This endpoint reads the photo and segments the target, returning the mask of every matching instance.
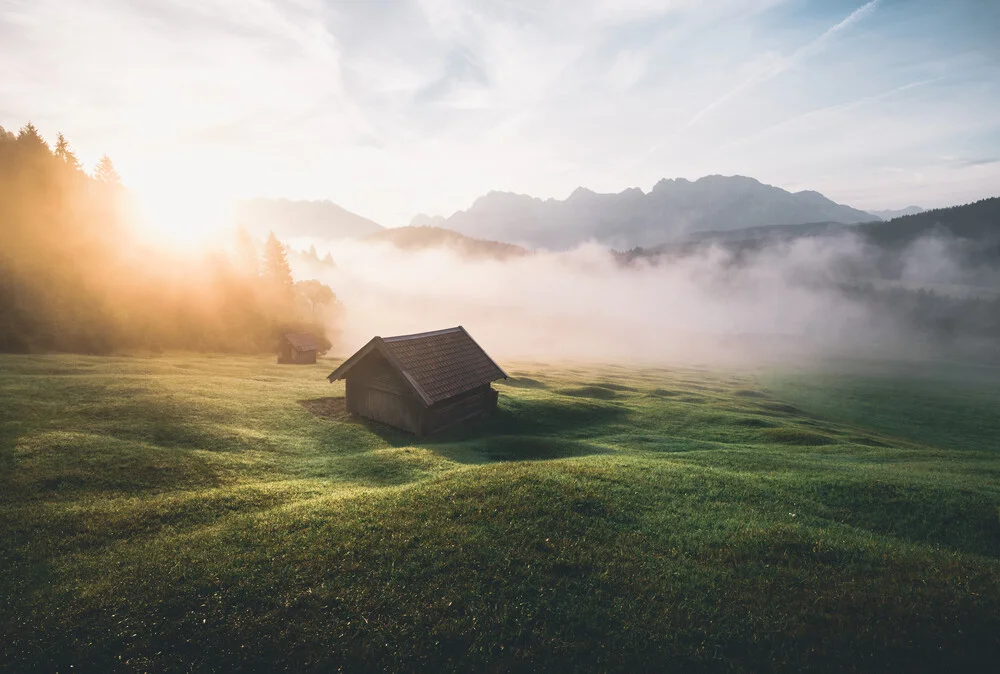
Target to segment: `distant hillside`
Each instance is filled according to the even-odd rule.
[[[763,249],[770,245],[802,238],[828,236],[860,231],[858,225],[849,225],[833,222],[821,222],[796,225],[773,225],[726,231],[711,231],[692,233],[677,241],[666,242],[655,246],[637,247],[616,253],[619,259],[626,262],[640,258],[653,258],[664,257],[671,258],[682,257],[700,252],[711,246],[717,246],[736,252],[744,252]]]
[[[373,221],[353,213],[329,201],[296,201],[284,199],[263,199],[259,198],[237,202],[233,210],[233,217],[236,223],[241,224],[254,236],[265,236],[271,230],[280,238],[310,237],[319,239],[330,240],[368,236],[384,229]]]
[[[1000,253],[1000,197],[995,197],[960,206],[924,211],[918,214],[908,215],[895,218],[887,222],[875,222],[862,225],[858,229],[873,242],[880,245],[897,247],[905,246],[924,235],[932,233],[946,234],[956,238],[980,243],[986,249],[992,248]]]
[[[792,193],[743,176],[708,176],[693,182],[684,179],[660,180],[648,194],[634,187],[617,194],[599,194],[580,187],[565,200],[543,200],[520,194],[492,192],[480,198],[467,210],[456,213],[439,224],[469,236],[499,240],[552,249],[566,249],[588,241],[595,241],[618,249],[652,245],[679,239],[693,232],[713,230],[724,231],[753,227],[818,222],[858,223],[874,220],[872,214],[835,203],[817,192],[807,191]]]
[[[925,209],[918,206],[910,206],[905,208],[896,210],[869,210],[868,212],[879,217],[883,220],[889,220],[897,217],[922,213]]]
[[[692,233],[678,241],[666,242],[656,246],[640,247],[646,255],[668,250],[680,250],[709,243],[756,243],[851,232],[857,233],[872,243],[882,247],[904,248],[925,235],[938,234],[974,244],[985,253],[1000,245],[1000,197],[954,207],[924,211],[916,214],[897,217],[889,221],[876,221],[851,225],[834,222],[807,223],[796,225],[773,225],[722,231],[708,231]]]
[[[812,236],[823,236],[858,230],[858,226],[834,222],[818,222],[793,225],[773,225],[726,231],[714,231],[698,232],[687,236],[682,242],[729,242],[771,240],[781,240]]]
[[[417,250],[436,247],[447,247],[455,250],[464,256],[484,258],[505,259],[527,255],[528,251],[522,247],[516,245],[473,238],[447,229],[429,226],[410,226],[386,229],[366,237],[364,241],[389,243],[403,250]]]
[[[681,257],[697,253],[712,245],[722,246],[739,255],[763,249],[777,242],[809,237],[854,233],[872,247],[872,268],[881,279],[899,279],[906,264],[907,252],[914,243],[927,236],[939,236],[946,240],[947,255],[971,277],[975,276],[984,285],[995,286],[1000,265],[1000,198],[992,198],[970,204],[899,217],[892,220],[849,225],[837,223],[818,223],[750,228],[723,232],[703,232],[691,235],[680,241],[666,242],[652,247],[634,247],[618,255],[625,263],[639,258]]]

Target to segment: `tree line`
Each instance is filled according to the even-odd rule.
[[[261,245],[241,229],[236,232],[231,250],[218,249],[181,254],[156,248],[136,235],[137,210],[111,159],[104,156],[89,175],[61,133],[52,147],[29,122],[16,133],[0,128],[0,352],[66,351],[84,353],[106,353],[122,350],[154,350],[177,349],[249,353],[273,350],[281,332],[312,331],[329,344],[342,310],[332,289],[316,280],[294,281],[284,245],[272,235]]]

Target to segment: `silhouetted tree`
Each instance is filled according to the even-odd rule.
[[[246,275],[256,277],[260,276],[260,263],[256,248],[252,239],[249,234],[243,226],[238,225],[235,236],[236,260],[239,270]]]
[[[105,154],[100,160],[97,165],[94,172],[94,179],[102,184],[109,185],[121,185],[121,179],[110,158]]]
[[[20,129],[17,139],[23,146],[31,148],[49,150],[49,146],[37,129],[30,121]]]
[[[284,294],[290,295],[293,285],[293,281],[290,266],[287,260],[287,255],[285,247],[275,236],[271,231],[265,243],[262,262],[261,275],[271,290]]]
[[[309,308],[311,314],[314,318],[318,310],[324,307],[336,303],[337,299],[335,294],[332,289],[328,286],[315,279],[308,280],[295,283],[295,288],[301,298],[302,298]]]
[[[81,164],[74,152],[70,149],[69,144],[62,133],[58,133],[57,142],[54,151],[54,155],[75,170],[81,170]]]

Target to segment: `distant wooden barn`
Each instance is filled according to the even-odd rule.
[[[346,379],[346,406],[349,413],[372,419],[420,435],[426,435],[471,418],[487,414],[496,408],[498,394],[491,386],[492,381],[508,377],[462,326],[437,331],[384,338],[376,336],[329,375],[329,382]]]
[[[312,333],[287,333],[282,335],[279,346],[278,364],[312,364],[316,363],[317,352],[323,347],[320,342]]]

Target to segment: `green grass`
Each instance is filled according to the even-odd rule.
[[[492,417],[422,440],[343,414],[343,386],[322,379],[334,363],[284,368],[263,359],[182,355],[147,358],[3,356],[0,362],[0,671],[325,670],[762,670],[989,669],[1000,652],[1000,378],[995,369],[937,366],[827,368],[819,374],[519,364],[500,388],[500,410]]]

